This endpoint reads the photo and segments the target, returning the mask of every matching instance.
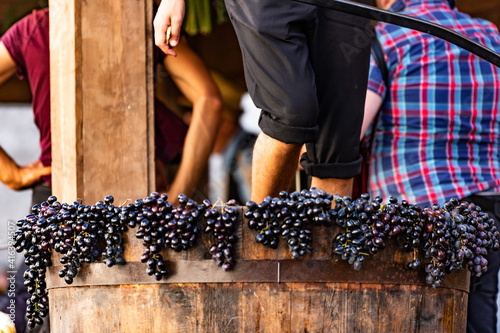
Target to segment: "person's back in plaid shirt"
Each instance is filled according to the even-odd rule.
[[[368,187],[371,196],[394,197],[424,206],[443,203],[453,197],[473,201],[499,220],[500,210],[500,182],[500,70],[484,60],[456,46],[436,37],[385,23],[379,23],[376,27],[377,37],[382,47],[388,72],[388,82],[384,82],[382,75],[373,58],[371,64],[363,129],[365,130],[379,108],[380,112],[371,144],[370,171]],[[500,53],[500,35],[497,28],[488,21],[473,18],[458,11],[452,2],[447,0],[378,0],[378,6],[440,24],[460,33]],[[489,271],[473,284],[469,300],[468,332],[496,332],[496,301],[500,253],[493,252],[489,259]]]

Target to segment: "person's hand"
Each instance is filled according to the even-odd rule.
[[[31,186],[40,180],[42,176],[46,176],[51,174],[51,166],[44,166],[41,161],[37,161],[26,166],[18,168],[18,169],[9,180],[5,182],[6,186],[13,190],[21,190]]]
[[[154,20],[154,31],[155,43],[165,54],[169,55],[176,56],[176,52],[172,49],[179,44],[181,29],[185,11],[185,5],[184,0],[163,0],[160,4]],[[167,31],[169,27],[171,28],[168,43],[167,40]]]

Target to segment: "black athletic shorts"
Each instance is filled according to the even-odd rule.
[[[309,175],[321,178],[352,178],[361,172],[361,158],[359,152],[359,138],[363,115],[369,66],[371,25],[370,20],[290,0],[226,0],[226,6],[237,35],[243,55],[247,87],[254,102],[262,110],[259,125],[264,133],[284,143],[307,143],[307,153],[302,156],[301,164]]]

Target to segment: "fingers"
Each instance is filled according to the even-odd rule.
[[[174,47],[178,45],[181,35],[181,23],[183,22],[175,21],[175,19],[172,23],[169,44],[172,47]]]
[[[168,26],[164,33],[158,34],[158,37],[155,31],[155,38],[158,38],[160,41],[160,45],[156,44],[165,54],[173,56],[177,56],[177,53],[172,49],[178,45],[180,39],[181,31],[180,25],[176,25],[172,24],[171,26]]]
[[[169,55],[176,56],[176,52],[172,49],[179,44],[181,33],[181,28],[185,10],[184,0],[163,0],[160,5],[153,21],[154,27],[154,33],[155,43],[165,54]],[[170,35],[167,39],[167,32],[170,27]]]
[[[155,26],[154,33],[155,43],[165,54],[169,55],[176,56],[176,52],[171,48],[169,44],[167,44],[167,31],[169,26],[165,25],[157,26],[156,23],[156,18],[155,21]],[[169,41],[171,43],[173,42],[172,36]]]

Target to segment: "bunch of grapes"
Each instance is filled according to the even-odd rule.
[[[331,218],[331,210],[333,195],[313,187],[309,190],[302,190],[300,193],[296,191],[291,193],[290,195],[283,191],[280,193],[280,197],[284,198],[290,207],[297,206],[291,211],[296,211],[299,217],[303,217],[307,218],[308,222],[318,226],[330,227],[334,224]]]
[[[172,209],[173,219],[168,223],[166,237],[166,245],[177,252],[186,251],[195,246],[201,230],[199,223],[203,215],[204,208],[203,204],[199,206],[194,200],[188,198],[183,194],[178,195],[179,206]]]
[[[235,245],[237,238],[235,234],[239,212],[237,208],[236,202],[233,198],[227,204],[223,204],[220,209],[213,207],[209,200],[204,200],[203,204],[205,208],[204,216],[206,220],[206,224],[204,232],[213,236],[216,240],[216,244],[213,244],[208,250],[216,264],[225,271],[231,270],[235,263],[234,257]]]
[[[26,300],[26,318],[28,319],[27,324],[30,328],[34,328],[37,325],[43,325],[43,320],[48,314],[49,305],[48,302],[48,295],[45,282],[45,272],[38,270],[33,270],[27,269],[24,273],[25,285],[31,297]]]
[[[258,231],[255,237],[255,241],[269,248],[276,249],[279,243],[280,225],[277,219],[276,212],[279,208],[275,208],[279,201],[277,198],[273,199],[268,196],[262,202],[258,204],[253,201],[248,201],[246,205],[248,209],[245,211],[244,215],[248,220],[248,228]]]
[[[294,192],[289,195],[283,190],[279,195],[280,200],[277,202],[283,202],[282,207],[277,216],[280,222],[281,237],[285,239],[292,259],[297,259],[303,256],[307,253],[311,252],[312,240],[312,222],[316,225],[322,225],[324,221],[327,221],[326,216],[329,216],[328,211],[332,203],[326,199],[321,198],[314,193],[315,198],[311,198],[313,194],[308,191]],[[327,207],[322,207],[325,201]],[[328,209],[325,214],[324,209]]]
[[[125,207],[120,214],[120,220],[127,221],[129,227],[134,228],[138,226],[136,237],[142,240],[146,251],[140,256],[140,261],[147,264],[146,274],[155,276],[156,280],[160,280],[168,274],[164,260],[161,251],[166,248],[171,249],[177,252],[186,251],[195,245],[201,230],[201,228],[198,224],[202,216],[203,207],[198,205],[197,203],[183,194],[178,195],[179,207],[174,207],[168,200],[168,195],[154,192],[147,198],[135,200],[136,202]]]
[[[107,196],[104,201],[98,201],[95,205],[89,206],[74,202],[70,204],[58,202],[56,196],[50,196],[46,201],[32,207],[32,213],[16,223],[19,228],[15,235],[15,247],[18,252],[24,251],[25,263],[29,266],[24,275],[27,291],[31,295],[27,302],[27,308],[28,326],[33,327],[37,324],[41,324],[48,311],[48,302],[45,278],[47,267],[51,266],[50,251],[54,250],[62,255],[59,260],[63,267],[58,274],[68,284],[72,284],[73,280],[82,264],[95,262],[102,255],[108,266],[115,264],[123,264],[124,260],[121,256],[123,249],[121,233],[126,231],[126,226],[118,217],[121,209],[112,205],[113,197]],[[105,240],[106,245],[104,251],[100,250],[99,246]]]
[[[137,199],[134,204],[130,204],[123,208],[120,215],[120,220],[127,223],[129,227],[134,228],[138,225],[138,230],[135,237],[142,240],[145,250],[140,259],[141,262],[146,263],[146,273],[151,276],[154,276],[158,281],[168,274],[164,260],[161,251],[166,245],[165,235],[167,230],[167,226],[173,219],[172,206],[167,200],[167,195],[154,192],[144,199]]]
[[[356,270],[360,270],[367,255],[376,253],[381,249],[385,249],[385,240],[388,234],[389,228],[382,220],[382,213],[380,209],[381,200],[380,196],[371,202],[368,195],[364,194],[361,197],[353,201],[350,196],[346,196],[342,197],[338,195],[334,196],[335,206],[331,213],[331,218],[346,231],[336,235],[334,239],[334,252],[353,265]]]
[[[368,194],[364,194],[354,201],[348,196],[342,197],[335,195],[336,206],[331,212],[331,217],[344,231],[336,235],[334,242],[334,252],[353,265],[355,269],[360,269],[367,255],[374,254],[385,248],[387,239],[394,238],[400,243],[403,251],[414,253],[414,259],[408,265],[408,269],[417,270],[421,264],[417,256],[418,251],[423,251],[424,255],[430,262],[425,265],[427,276],[426,281],[434,288],[440,287],[445,275],[461,269],[466,265],[475,276],[481,276],[487,269],[486,253],[500,247],[499,238],[500,234],[494,225],[493,220],[478,207],[472,204],[452,199],[444,204],[442,209],[438,204],[423,209],[419,206],[410,204],[404,200],[400,202],[392,196],[386,205],[380,197],[371,200]]]
[[[500,247],[499,238],[500,234],[494,225],[494,221],[476,205],[466,202],[459,202],[455,199],[451,199],[441,207],[437,205],[425,208],[422,214],[426,229],[422,235],[422,248],[425,252],[425,256],[431,260],[425,267],[427,275],[426,281],[435,288],[441,285],[445,275],[461,269],[466,266],[474,276],[479,277],[486,272],[488,262],[485,258],[489,251],[497,251]]]
[[[71,284],[78,271],[82,263],[94,263],[100,254],[98,247],[99,237],[103,236],[103,229],[106,224],[105,218],[108,213],[107,207],[101,200],[92,206],[82,205],[66,205],[56,216],[58,222],[56,231],[54,235],[54,250],[61,254],[60,262],[64,266],[59,272],[59,276],[64,279],[67,284]],[[76,211],[74,220],[66,212],[75,212]]]
[[[50,251],[52,241],[51,230],[54,225],[55,216],[60,209],[60,204],[56,202],[55,198],[50,197],[49,200],[33,207],[31,214],[27,215],[24,219],[17,222],[18,229],[14,236],[14,245],[17,252],[24,252],[25,262],[28,268],[24,273],[24,284],[30,297],[26,303],[27,307],[26,315],[28,327],[33,328],[36,324],[41,325],[48,312],[48,294],[45,280],[47,267],[51,266]]]
[[[281,191],[277,198],[267,197],[259,204],[249,200],[246,205],[248,209],[245,212],[245,217],[248,218],[248,227],[257,231],[255,241],[273,249],[278,247],[280,237],[286,240],[292,259],[298,259],[311,251],[312,237],[312,225],[330,227],[333,223],[331,216],[331,207],[333,196],[314,187],[309,190],[296,191],[289,194],[285,191]]]
[[[125,260],[122,256],[124,251],[122,234],[128,230],[127,220],[122,218],[122,208],[113,206],[114,198],[109,195],[105,197],[104,202],[107,212],[105,216],[104,215],[103,235],[105,243],[105,248],[101,255],[102,255],[103,260],[107,267],[111,267],[115,265],[125,265]],[[99,230],[98,235],[102,234]]]
[[[398,202],[397,198],[391,197],[386,205],[381,206],[381,220],[384,225],[385,230],[388,230],[388,238],[396,238],[399,242],[403,251],[406,252],[414,252],[413,260],[408,265],[408,269],[415,270],[421,265],[417,255],[421,242],[421,236],[423,229],[423,224],[421,216],[421,206],[410,204],[405,200]],[[379,197],[380,203],[382,202]]]
[[[120,208],[113,205],[114,198],[111,196],[106,196],[104,201],[99,201],[95,204],[91,206],[80,204],[76,202],[72,205],[63,204],[61,210],[57,215],[58,224],[54,234],[54,250],[61,253],[60,263],[64,265],[62,270],[59,272],[59,276],[64,279],[66,283],[71,284],[79,269],[82,263],[93,263],[102,255],[105,264],[110,267],[116,264],[123,265],[125,261],[122,256],[123,250],[122,237],[122,233],[127,231],[127,225],[119,218]],[[100,252],[99,245],[103,239],[105,243],[104,251]]]

